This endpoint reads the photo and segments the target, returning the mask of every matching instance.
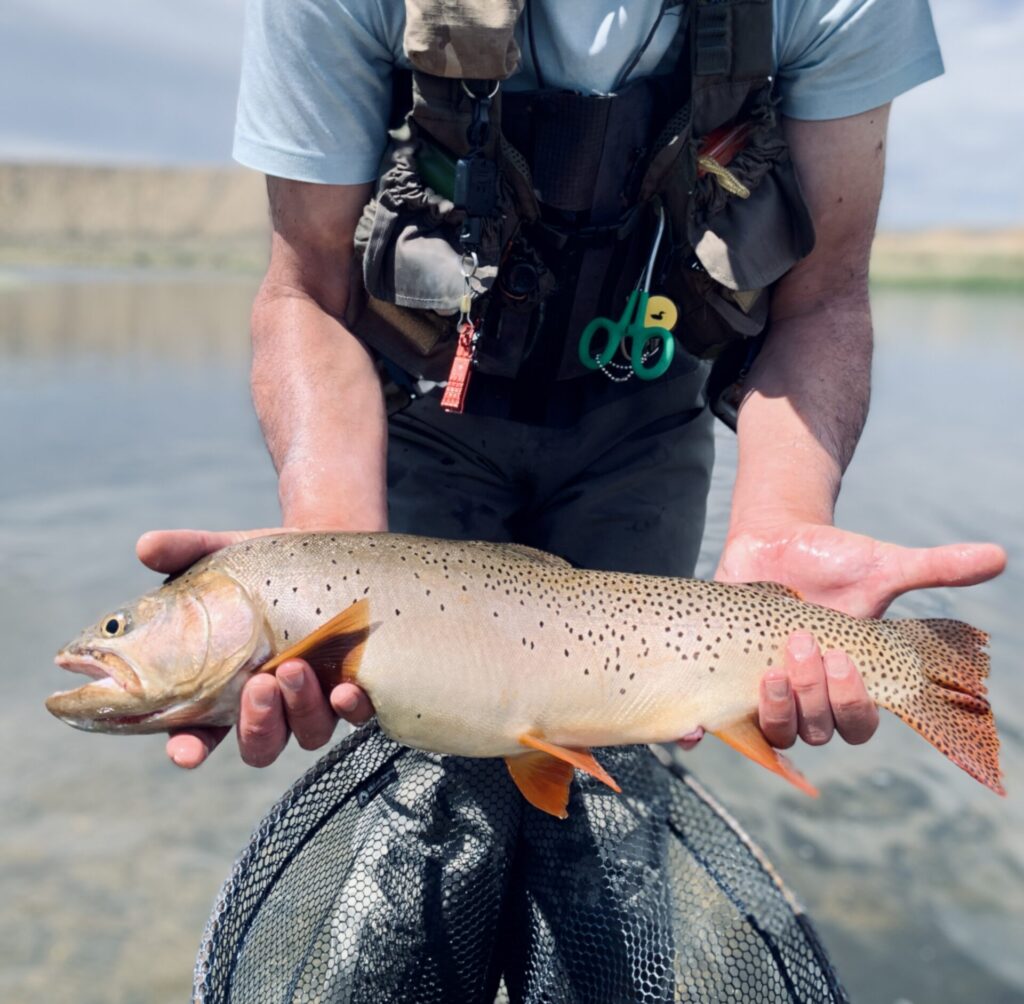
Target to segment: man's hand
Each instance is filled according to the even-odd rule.
[[[921,588],[973,585],[995,577],[1005,568],[1006,555],[994,544],[957,544],[931,548],[905,548],[828,526],[798,521],[731,534],[724,550],[715,578],[727,582],[778,581],[797,589],[804,599],[859,617],[880,617],[893,599],[904,593]],[[851,660],[844,652],[820,653],[811,635],[799,631],[788,640],[783,667],[769,670],[762,681],[758,722],[767,739],[777,748],[789,748],[798,736],[815,746],[829,741],[835,731],[849,743],[865,743],[877,728],[879,714]]]
[[[284,521],[308,530],[318,526],[353,531],[386,530],[386,417],[380,383],[370,354],[345,326],[350,304],[354,229],[371,192],[371,185],[319,185],[268,177],[268,191],[273,229],[270,263],[253,307],[251,380],[254,405],[279,477],[279,493]],[[256,674],[243,688],[238,726],[239,749],[243,760],[253,766],[267,766],[282,752],[292,732],[304,748],[317,748],[331,739],[338,716],[357,724],[372,716],[370,703],[361,689],[342,683],[326,699],[310,667],[301,660],[288,660],[272,674]],[[145,534],[138,543],[139,559],[157,571],[175,572],[217,548],[274,530],[241,532],[162,531]],[[176,731],[167,744],[168,754],[177,765],[191,769],[202,763],[227,732],[227,728]]]
[[[267,766],[276,759],[293,733],[302,748],[315,749],[329,742],[339,716],[353,724],[363,723],[374,713],[369,700],[360,688],[347,683],[336,686],[327,700],[310,665],[296,658],[283,663],[274,674],[258,674],[248,681],[242,692],[238,732],[239,749],[243,760],[252,766]],[[137,555],[147,566],[159,572],[174,573],[213,551],[248,538],[282,531],[276,528],[250,531],[212,532],[185,530],[148,532],[137,543]],[[228,728],[198,728],[173,731],[167,743],[167,754],[177,766],[190,769],[198,767],[227,734]]]

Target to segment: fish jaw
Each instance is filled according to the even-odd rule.
[[[76,656],[63,651],[54,660],[64,670],[94,677],[94,682],[69,690],[55,692],[45,702],[48,711],[66,724],[86,732],[137,734],[163,732],[175,727],[202,726],[231,726],[236,722],[241,690],[251,673],[265,658],[265,648],[261,647],[247,663],[224,685],[206,694],[163,694],[156,698],[146,696],[136,673],[120,659],[115,673],[108,671],[108,662],[92,656]]]
[[[46,701],[47,710],[66,723],[87,731],[134,731],[133,726],[144,723],[162,710],[155,702],[147,701],[138,674],[125,660],[113,652],[96,649],[87,650],[73,644],[57,654],[55,664],[66,671],[91,677],[93,682],[72,689],[55,692]]]

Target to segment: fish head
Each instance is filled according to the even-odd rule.
[[[161,732],[171,727],[232,724],[237,716],[239,693],[250,672],[266,660],[271,650],[268,630],[247,591],[229,575],[212,567],[198,568],[104,615],[58,652],[55,661],[59,667],[94,678],[82,687],[53,694],[45,703],[50,712],[72,726],[89,731],[133,733]]]

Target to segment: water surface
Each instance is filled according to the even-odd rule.
[[[255,771],[240,764],[231,739],[198,773],[183,773],[165,761],[160,737],[113,738],[73,732],[48,717],[41,700],[66,682],[50,661],[57,647],[97,614],[156,582],[131,556],[137,534],[155,526],[237,527],[275,524],[274,480],[247,397],[247,316],[253,285],[243,280],[50,275],[0,284],[0,629],[7,645],[0,747],[0,1000],[120,1004],[185,1000],[195,949],[216,889],[259,816],[316,755],[292,749],[270,769]],[[815,803],[711,740],[691,755],[691,763],[768,851],[816,921],[855,1002],[932,1004],[1024,1001],[1024,802],[1024,680],[1018,670],[1024,627],[1020,614],[1024,471],[1016,428],[1024,383],[1024,300],[1020,299],[884,292],[875,297],[879,341],[872,417],[845,485],[839,517],[848,528],[913,545],[992,537],[1010,548],[1012,569],[996,583],[965,591],[937,590],[903,599],[894,614],[961,617],[993,632],[992,696],[1003,738],[1009,800],[996,799],[888,715],[877,738],[862,748],[797,749],[793,757],[824,793]],[[734,458],[733,442],[723,433],[701,573],[710,574],[723,537]]]

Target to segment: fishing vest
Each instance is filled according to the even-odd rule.
[[[525,0],[407,0],[404,48],[412,65],[411,106],[392,135],[382,175],[356,229],[356,248],[367,296],[354,332],[378,353],[416,379],[448,381],[467,320],[475,336],[468,365],[495,378],[570,380],[593,372],[579,356],[580,335],[597,316],[618,317],[647,264],[660,217],[665,225],[650,290],[671,299],[679,312],[674,341],[692,357],[741,359],[766,326],[771,286],[814,247],[813,229],[780,127],[773,90],[772,0],[691,0],[680,4],[680,29],[656,72],[604,96],[558,90],[504,91],[501,84],[518,68],[521,54],[514,34]]]

